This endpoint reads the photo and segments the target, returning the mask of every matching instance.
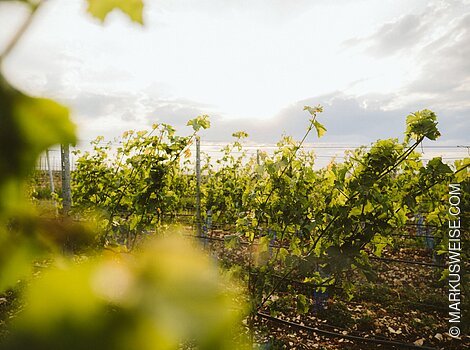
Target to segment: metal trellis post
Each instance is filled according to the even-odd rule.
[[[71,194],[70,171],[70,155],[69,153],[70,151],[68,143],[61,146],[61,159],[62,181],[62,185],[63,213],[68,214],[71,209]]]

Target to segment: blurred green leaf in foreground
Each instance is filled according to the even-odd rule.
[[[88,11],[89,13],[103,22],[106,18],[109,13],[116,9],[120,10],[124,13],[133,21],[138,23],[143,24],[143,14],[142,14],[144,5],[142,0],[87,0],[88,4]]]
[[[228,289],[230,283],[220,275],[216,266],[196,248],[178,239],[161,239],[142,247],[132,255],[104,250],[93,254],[70,255],[79,246],[92,247],[96,242],[84,227],[67,218],[45,218],[38,216],[25,194],[28,177],[34,169],[39,155],[52,145],[76,143],[75,128],[69,117],[68,109],[52,100],[29,96],[16,89],[5,79],[0,70],[0,293],[15,289],[19,299],[14,303],[21,305],[2,331],[0,348],[5,350],[22,349],[48,350],[57,349],[114,349],[172,349],[197,347],[201,349],[238,349],[243,348],[235,332],[241,325],[243,309],[235,292]],[[89,0],[89,13],[103,21],[111,10],[120,9],[134,21],[142,23],[143,0]],[[22,37],[42,2],[24,1],[31,13],[0,55],[0,66]],[[207,119],[202,119],[195,127],[208,127]],[[40,266],[42,271],[33,274],[34,265]],[[75,247],[67,252],[70,242]]]
[[[134,255],[109,252],[99,257],[91,258],[79,263],[63,263],[45,272],[28,286],[25,295],[25,302],[27,306],[13,324],[10,335],[2,349],[103,349],[176,349],[185,344],[195,345],[200,349],[239,349],[244,347],[237,340],[234,332],[241,324],[242,310],[236,300],[235,288],[228,289],[229,282],[220,276],[217,269],[208,257],[184,240],[167,238],[153,241]]]

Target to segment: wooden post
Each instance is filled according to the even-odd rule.
[[[62,181],[62,185],[63,213],[67,215],[71,209],[71,194],[70,171],[70,156],[69,152],[70,152],[68,143],[61,146],[61,159]]]

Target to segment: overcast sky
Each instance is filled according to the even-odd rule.
[[[50,0],[43,7],[25,38],[5,63],[5,75],[17,86],[33,94],[54,98],[70,106],[82,140],[89,140],[98,135],[113,137],[125,130],[145,128],[156,122],[168,122],[183,130],[186,121],[200,114],[210,114],[213,127],[202,136],[208,140],[228,140],[233,131],[246,130],[253,142],[275,142],[284,133],[301,138],[309,117],[302,109],[304,105],[324,104],[325,112],[320,118],[329,130],[321,142],[352,144],[370,143],[377,138],[402,137],[406,114],[427,107],[437,112],[442,137],[438,145],[470,145],[470,1],[370,0],[299,0],[293,1],[271,0],[145,0],[144,27],[134,24],[119,12],[111,13],[103,26],[87,14],[85,0]],[[24,9],[16,4],[0,3],[0,47],[4,44],[24,18]]]

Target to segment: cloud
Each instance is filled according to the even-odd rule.
[[[276,117],[270,120],[256,122],[246,119],[242,119],[235,121],[216,120],[206,137],[219,135],[218,141],[222,137],[228,138],[233,131],[243,130],[248,132],[252,141],[270,143],[279,140],[283,134],[290,135],[297,139],[301,139],[309,124],[309,114],[302,109],[306,105],[312,106],[319,104],[324,105],[324,112],[318,115],[318,120],[325,125],[328,130],[324,138],[318,139],[314,133],[308,138],[308,142],[346,143],[350,145],[369,144],[379,139],[394,138],[403,139],[407,114],[429,106],[414,103],[395,109],[387,110],[382,107],[386,105],[395,97],[393,96],[374,94],[359,96],[350,96],[340,92],[335,92],[330,94],[309,98],[293,104],[280,111]],[[433,110],[438,114],[439,128],[443,136],[441,136],[440,143],[461,144],[468,143],[468,134],[466,126],[470,109],[460,110],[451,110],[444,108],[437,108]]]
[[[369,54],[377,58],[389,57],[397,54],[408,55],[412,55],[415,50],[419,52],[426,48],[435,44],[440,41],[444,41],[454,30],[453,23],[460,21],[468,12],[469,1],[465,0],[429,1],[426,7],[420,9],[415,13],[412,12],[403,14],[400,16],[379,26],[372,34],[362,37],[355,37],[344,41],[343,45],[348,48],[357,47],[363,49],[365,53]]]
[[[414,92],[431,93],[445,103],[449,102],[449,96],[454,97],[456,107],[462,107],[466,108],[470,106],[470,101],[465,96],[470,96],[470,14],[467,14],[453,23],[450,23],[448,32],[430,43],[423,48],[419,54],[418,59],[421,63],[421,72],[417,80],[407,86],[407,91]]]
[[[309,114],[302,109],[306,105],[313,106],[319,104],[324,105],[324,112],[318,115],[318,120],[325,125],[328,130],[326,134],[320,141],[313,132],[307,141],[312,142],[341,142],[358,144],[371,142],[380,138],[399,137],[402,133],[405,118],[396,111],[385,111],[380,109],[380,103],[375,96],[361,97],[348,96],[340,92],[335,92],[330,94],[309,98],[295,103],[281,110],[275,118],[260,125],[252,126],[247,123],[238,123],[239,126],[246,126],[246,130],[258,141],[265,142],[272,142],[280,138],[284,134],[293,136],[298,139],[302,138],[309,124]]]
[[[271,16],[275,15],[276,20],[285,21],[302,14],[305,10],[315,6],[319,3],[328,3],[328,0],[323,0],[314,2],[307,0],[299,0],[288,2],[281,0],[260,0],[256,1],[244,0],[227,0],[223,1],[215,0],[199,0],[195,8],[193,0],[181,0],[177,1],[155,1],[154,7],[149,2],[150,11],[154,11],[158,12],[165,11],[197,11],[207,13],[213,15],[242,13],[246,15],[253,15],[258,16],[263,15],[267,20],[266,12]],[[347,0],[341,0],[342,3]]]
[[[391,23],[384,24],[378,31],[368,38],[351,41],[350,44],[359,44],[364,43],[367,47],[366,52],[379,58],[400,53],[419,42],[425,35],[429,27],[430,23],[423,21],[423,19],[416,15],[408,14]]]
[[[410,106],[424,106],[434,109],[439,109],[452,114],[467,115],[470,108],[470,59],[470,26],[469,1],[433,1],[418,13],[408,13],[391,22],[382,25],[371,35],[360,38],[352,38],[343,43],[348,49],[359,48],[364,54],[389,63],[392,70],[394,62],[407,62],[408,78],[400,87],[394,90],[393,96],[385,101],[384,109],[395,110],[405,109]]]
[[[171,98],[157,94],[150,94],[146,92],[122,92],[81,91],[72,97],[64,97],[58,98],[61,102],[69,106],[75,119],[84,129],[89,130],[86,124],[94,123],[94,129],[110,129],[110,122],[114,124],[113,127],[116,132],[113,136],[109,132],[105,133],[111,137],[116,136],[127,129],[146,128],[155,123],[169,123],[184,134],[192,131],[186,125],[188,121],[202,114],[211,114],[214,120],[221,119],[217,113],[213,114],[213,106],[199,103],[186,99]]]
[[[309,114],[302,109],[306,105],[313,106],[319,104],[324,105],[324,111],[318,118],[328,130],[325,136],[319,140],[313,132],[307,142],[328,142],[354,144],[366,144],[385,138],[403,138],[406,116],[410,113],[423,108],[431,108],[438,114],[443,141],[464,144],[468,139],[466,128],[470,108],[457,110],[441,107],[433,108],[427,100],[418,101],[414,100],[398,108],[384,109],[398,96],[379,94],[368,94],[360,96],[350,95],[337,91],[332,93],[301,100],[281,110],[275,117],[265,120],[243,118],[235,119],[226,119],[211,106],[184,99],[172,99],[142,94],[122,94],[118,95],[83,92],[68,103],[82,124],[86,124],[88,120],[98,124],[100,119],[104,130],[114,120],[116,135],[127,129],[147,128],[154,123],[167,123],[172,125],[182,134],[191,134],[191,129],[186,126],[187,121],[201,114],[210,114],[212,127],[201,134],[207,140],[214,141],[229,142],[233,132],[242,130],[248,132],[250,141],[268,143],[276,142],[284,135],[290,135],[297,139],[301,139],[309,124]]]
[[[200,114],[210,114],[213,127],[202,134],[210,140],[230,140],[233,131],[246,130],[254,142],[275,142],[285,133],[301,139],[308,124],[308,114],[302,110],[304,105],[324,104],[325,112],[319,117],[329,130],[321,142],[367,143],[382,138],[402,136],[407,113],[429,107],[438,113],[444,140],[469,140],[465,133],[470,107],[470,18],[467,1],[385,2],[378,5],[373,1],[307,1],[286,2],[281,0],[242,1],[234,0],[225,1],[203,0],[195,6],[191,0],[165,1],[149,1],[146,11],[147,27],[136,29],[121,18],[111,19],[102,27],[81,14],[81,0],[67,2],[50,2],[23,45],[5,64],[10,71],[8,78],[32,93],[56,98],[70,106],[77,121],[90,138],[100,134],[117,134],[125,130],[147,127],[156,121],[174,125],[179,132],[187,132],[186,121]],[[341,50],[340,44],[347,35],[358,35],[346,42],[347,50]]]
[[[151,103],[152,109],[147,119],[148,119],[149,123],[156,122],[163,122],[172,124],[178,127],[186,126],[187,121],[203,114],[208,114],[208,111],[212,109],[212,107],[186,99],[151,99],[146,102]]]

